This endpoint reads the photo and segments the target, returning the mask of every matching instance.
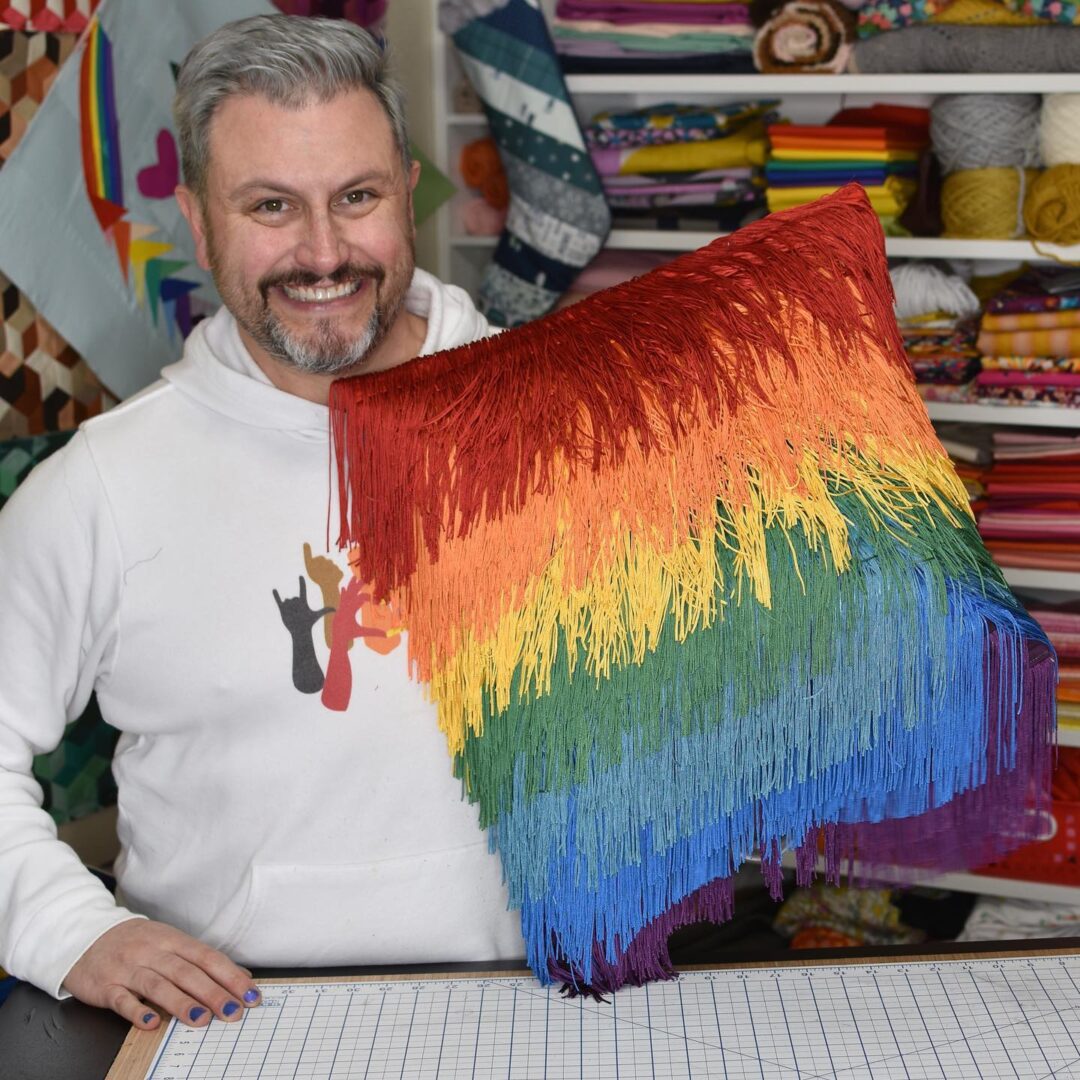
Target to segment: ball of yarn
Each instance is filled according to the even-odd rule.
[[[908,261],[891,268],[890,273],[895,295],[895,309],[898,319],[904,320],[934,312],[945,312],[961,317],[972,317],[980,312],[980,304],[978,298],[964,281],[956,274],[949,274],[928,262]]]
[[[1040,162],[1038,145],[1040,97],[1034,94],[964,94],[938,96],[931,108],[931,143],[945,175],[964,170],[1016,166],[1035,166]]]
[[[1080,243],[1080,164],[1060,164],[1043,171],[1028,188],[1023,207],[1023,219],[1028,232],[1034,239],[1067,246]]]
[[[472,235],[496,235],[502,232],[507,216],[506,212],[495,209],[483,197],[477,196],[461,205],[460,212],[460,220],[465,233]]]
[[[973,238],[1012,238],[1023,235],[1023,204],[1027,191],[1037,174],[1035,170],[1023,170],[1016,168],[987,168],[957,172],[945,178],[942,188],[942,214],[946,236]]]
[[[470,141],[462,148],[459,163],[462,178],[469,187],[480,188],[489,176],[502,171],[502,164],[495,141],[490,136]]]
[[[1040,116],[1039,133],[1040,150],[1043,163],[1048,166],[1064,164],[1080,164],[1080,93],[1059,93],[1044,95]]]

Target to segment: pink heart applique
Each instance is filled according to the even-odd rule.
[[[156,164],[144,168],[137,173],[137,185],[140,192],[146,198],[162,199],[171,197],[179,179],[179,164],[176,146],[173,136],[168,129],[160,129],[156,141],[158,159]]]

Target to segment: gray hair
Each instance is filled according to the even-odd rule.
[[[229,22],[195,44],[178,70],[174,114],[185,181],[201,200],[204,196],[209,155],[209,130],[214,114],[223,102],[234,95],[261,95],[281,107],[298,108],[313,100],[324,102],[357,88],[373,92],[385,111],[407,175],[411,166],[402,89],[389,73],[387,53],[373,36],[355,24],[328,18],[269,14]]]

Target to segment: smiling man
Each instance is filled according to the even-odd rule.
[[[392,606],[376,604],[346,552],[327,552],[329,386],[335,377],[382,369],[492,333],[465,294],[414,268],[411,194],[419,173],[408,152],[402,102],[377,43],[355,25],[319,19],[264,16],[227,25],[196,46],[178,73],[176,113],[185,180],[176,195],[225,306],[191,333],[181,358],[153,387],[89,424],[27,479],[0,518],[0,965],[49,991],[111,1008],[142,1028],[156,1027],[166,1011],[195,1026],[239,1018],[260,999],[246,965],[327,965],[515,958],[524,954],[517,914],[509,912],[500,868],[454,778],[434,710],[408,672],[405,628]],[[53,749],[92,691],[121,736],[113,766],[120,792],[118,898],[114,898],[59,841],[30,772],[33,755]]]

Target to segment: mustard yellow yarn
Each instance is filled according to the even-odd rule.
[[[1062,245],[1080,244],[1080,164],[1060,164],[1044,170],[1029,187],[1023,206],[1023,219],[1028,232],[1034,239]]]
[[[945,236],[973,238],[1012,238],[1023,234],[1021,175],[1019,168],[1003,168],[965,169],[954,173],[944,179],[942,190],[942,212]],[[1037,170],[1026,168],[1023,172],[1025,192],[1038,176]]]

